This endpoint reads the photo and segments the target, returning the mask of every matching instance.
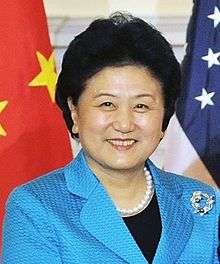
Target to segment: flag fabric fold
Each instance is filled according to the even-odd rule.
[[[187,35],[187,44],[186,53],[182,65],[183,78],[181,95],[177,103],[176,113],[171,120],[167,133],[167,146],[165,152],[165,156],[164,169],[178,173],[194,177],[214,185],[220,186],[220,89],[220,1],[199,1],[194,1],[193,12],[188,26]]]
[[[46,18],[42,1],[19,0],[9,1],[1,0],[0,35],[0,145],[0,220],[1,228],[4,213],[5,203],[8,195],[13,188],[38,176],[49,171],[64,165],[71,160],[72,154],[68,134],[64,124],[62,116],[55,104],[55,91],[57,75],[55,69],[54,55],[49,40]]]

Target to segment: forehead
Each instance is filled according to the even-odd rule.
[[[140,93],[145,93],[162,94],[162,86],[160,82],[152,75],[150,71],[143,67],[139,66],[121,66],[119,67],[106,67],[93,76],[86,82],[85,89],[84,93],[88,93],[93,94],[101,93],[110,92],[116,95],[124,95],[128,94],[132,96],[132,95],[136,95]]]

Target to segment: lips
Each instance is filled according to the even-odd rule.
[[[107,142],[108,142],[115,148],[119,150],[127,150],[131,148],[137,141],[138,140],[132,139],[108,139]]]

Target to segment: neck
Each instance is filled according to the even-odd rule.
[[[102,184],[105,188],[111,198],[116,206],[116,207],[121,208],[128,208],[135,207],[143,197],[145,193],[146,189],[146,178],[144,174],[144,164],[138,168],[123,170],[116,170],[108,168],[104,168],[103,166],[94,166],[91,161],[88,160],[88,164]]]
[[[130,174],[127,178],[124,174],[120,176],[125,178],[121,179],[115,178],[114,177],[104,177],[100,179],[100,180],[104,186],[117,207],[120,208],[131,208],[136,206],[143,197],[144,194],[146,190],[146,180],[142,171],[142,173],[131,175]]]

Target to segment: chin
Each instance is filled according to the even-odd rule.
[[[105,166],[109,168],[109,169],[116,170],[125,170],[134,168],[140,166],[144,163],[143,161],[135,162],[133,159],[132,161],[126,160],[121,161],[123,160],[118,161],[120,160],[111,161],[107,160],[109,161],[105,162]]]

